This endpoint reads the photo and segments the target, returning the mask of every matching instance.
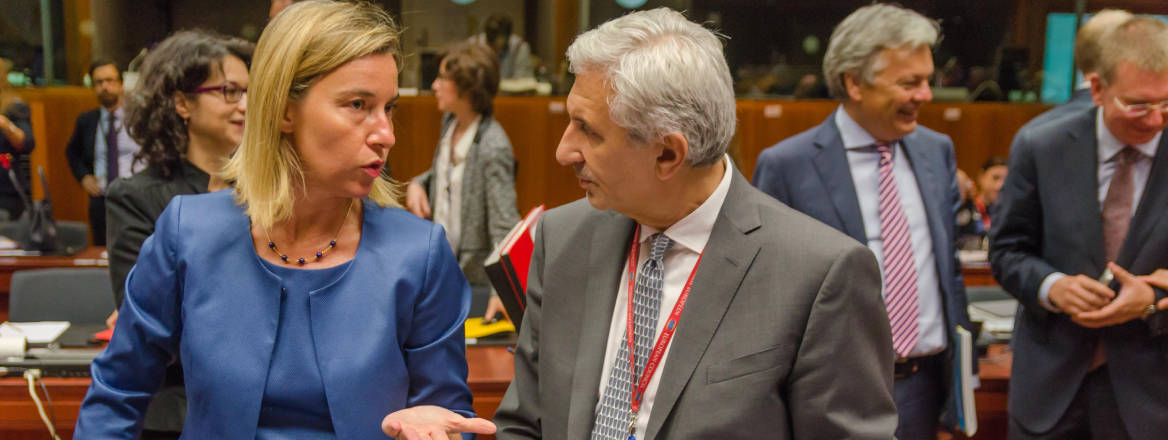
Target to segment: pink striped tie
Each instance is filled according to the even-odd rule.
[[[894,163],[890,142],[877,142],[876,147],[880,155],[879,166],[879,213],[881,225],[881,237],[883,245],[883,269],[885,288],[885,301],[892,331],[893,347],[898,356],[906,357],[919,339],[918,316],[917,272],[913,258],[911,237],[894,176]]]

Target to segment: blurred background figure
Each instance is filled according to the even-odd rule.
[[[65,152],[71,171],[89,197],[88,216],[94,246],[107,246],[105,192],[110,183],[121,177],[128,177],[141,167],[135,168],[134,159],[140,148],[128,133],[123,105],[123,86],[122,73],[114,62],[107,60],[97,60],[90,64],[89,73],[93,89],[101,107],[79,115]]]
[[[455,45],[440,54],[439,74],[432,84],[438,109],[444,113],[440,138],[431,168],[412,180],[407,188],[407,208],[420,218],[429,218],[445,227],[448,239],[463,272],[477,294],[489,292],[490,284],[483,267],[483,261],[518,221],[515,187],[515,161],[510,140],[501,125],[492,117],[493,101],[499,86],[498,61],[486,46],[463,42]],[[502,310],[501,304],[493,294],[485,316],[488,320]]]
[[[199,194],[226,188],[228,184],[217,173],[242,138],[247,99],[248,70],[253,48],[251,43],[202,31],[182,31],[166,39],[145,57],[137,88],[128,96],[126,110],[128,131],[142,145],[136,160],[145,165],[145,169],[129,178],[113,181],[108,188],[107,197],[109,267],[117,306],[121,307],[127,275],[137,261],[143,242],[154,232],[155,222],[175,195]],[[143,438],[178,438],[187,411],[182,366],[176,362],[168,367],[163,389],[155,395],[145,416]]]
[[[992,156],[983,163],[977,178],[977,195],[974,200],[979,213],[983,231],[989,232],[991,224],[991,216],[994,212],[999,193],[1008,174],[1008,159],[1001,156]]]
[[[498,58],[499,70],[501,79],[524,78],[534,77],[534,73],[531,58],[531,50],[527,42],[517,35],[513,34],[513,26],[511,18],[504,14],[497,13],[489,16],[485,22],[483,32],[471,37],[470,41],[488,46]]]
[[[977,249],[981,247],[981,243],[985,233],[981,226],[980,215],[974,202],[977,191],[976,185],[963,170],[957,168],[956,173],[957,183],[961,199],[961,204],[956,214],[957,238],[958,248],[964,250]]]
[[[16,90],[8,81],[8,75],[13,66],[12,62],[0,57],[0,164],[3,168],[0,172],[4,174],[0,178],[0,210],[6,211],[10,219],[16,220],[25,210],[25,199],[31,195],[27,156],[35,146],[31,124],[29,107],[17,94]],[[6,170],[11,168],[15,171],[23,196],[10,180]]]

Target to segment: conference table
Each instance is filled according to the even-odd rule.
[[[1007,425],[1006,407],[1009,375],[1012,356],[1007,345],[1001,344],[990,347],[986,355],[979,360],[981,386],[975,393],[980,432],[972,439],[1004,439]],[[513,376],[513,355],[503,347],[488,347],[472,346],[467,348],[468,382],[474,397],[475,413],[489,417],[498,406]],[[7,440],[43,439],[47,437],[47,431],[29,395],[26,382],[20,378],[1,378],[0,383],[0,438]],[[108,264],[103,257],[104,248],[92,247],[72,256],[0,257],[0,321],[7,318],[8,292],[12,273],[18,270],[60,267],[103,267]],[[63,439],[71,438],[78,410],[90,383],[89,378],[43,378],[52,400],[54,424]],[[966,285],[993,285],[988,266],[967,265],[964,270]],[[951,437],[944,435],[940,438],[967,438],[959,435]],[[489,440],[494,436],[481,436]]]

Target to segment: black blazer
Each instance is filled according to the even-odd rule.
[[[1133,439],[1163,438],[1168,429],[1168,382],[1163,376],[1168,347],[1164,326],[1168,313],[1159,313],[1147,321],[1137,319],[1101,329],[1082,328],[1064,314],[1051,312],[1040,305],[1039,292],[1043,280],[1054,272],[1098,278],[1105,268],[1101,211],[1098,199],[1096,110],[1092,108],[1018,132],[1010,153],[1009,174],[1000,193],[992,224],[989,256],[995,279],[1021,303],[1012,340],[1014,358],[1009,393],[1010,418],[1029,430],[1040,432],[1050,429],[1065,412],[1087,374],[1097,339],[1106,341],[1110,379],[1123,424]],[[1168,129],[1162,137],[1144,190],[1116,263],[1137,275],[1168,267],[1168,203]],[[1157,298],[1164,298],[1164,291],[1157,291]]]
[[[67,160],[74,176],[80,182],[85,175],[94,175],[95,145],[100,117],[100,108],[81,113],[76,119],[75,127],[65,150]]]
[[[142,244],[154,231],[155,222],[175,195],[207,193],[209,175],[189,162],[184,160],[180,169],[167,180],[154,167],[150,167],[128,178],[117,179],[108,186],[106,205],[109,266],[116,304],[120,307],[124,292],[124,283],[129,272],[136,262]]]

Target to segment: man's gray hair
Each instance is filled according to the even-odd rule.
[[[686,19],[681,13],[665,8],[635,12],[610,21],[577,37],[567,51],[571,73],[601,73],[613,92],[608,101],[610,119],[627,130],[631,141],[642,144],[657,140],[669,133],[681,133],[689,144],[688,165],[696,167],[715,164],[723,156],[736,128],[736,105],[730,72],[724,56],[722,43],[718,34]]]
[[[1168,70],[1168,24],[1158,19],[1145,16],[1134,16],[1115,28],[1105,32],[1099,43],[1101,52],[1099,73],[1106,82],[1114,83],[1117,68],[1123,62],[1129,62],[1144,70],[1160,73]]]
[[[931,47],[937,43],[940,30],[939,23],[912,10],[887,4],[875,4],[859,8],[839,23],[832,33],[824,59],[823,69],[825,80],[832,97],[846,100],[848,96],[843,74],[849,74],[865,84],[872,84],[877,74],[886,67],[887,61],[879,55],[882,50],[890,48],[917,48],[922,46]]]

